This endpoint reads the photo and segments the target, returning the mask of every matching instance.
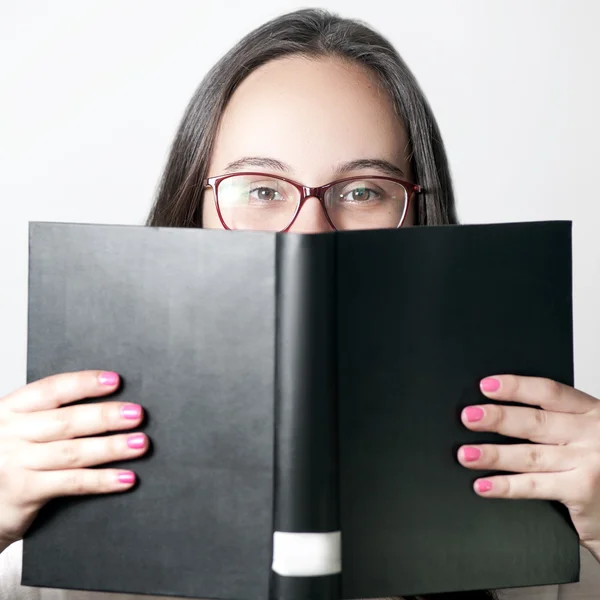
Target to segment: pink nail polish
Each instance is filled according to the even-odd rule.
[[[114,372],[102,372],[98,377],[98,381],[101,385],[112,386],[116,385],[119,381],[119,375]]]
[[[477,448],[473,447],[464,447],[463,450],[463,454],[464,460],[468,462],[472,462],[478,460],[481,456],[481,450]]]
[[[136,479],[136,476],[134,472],[128,471],[123,471],[118,474],[118,482],[124,484],[131,484],[135,483]]]
[[[132,449],[140,449],[144,447],[146,442],[144,434],[135,434],[128,437],[127,442],[128,447]]]
[[[468,422],[476,422],[481,420],[484,416],[484,412],[482,408],[474,406],[466,407],[463,412],[465,417]]]
[[[477,483],[477,490],[482,493],[489,492],[492,488],[492,482],[488,480],[478,480]]]
[[[126,419],[139,419],[142,414],[142,409],[140,405],[134,404],[126,404],[121,407],[121,416]]]
[[[500,381],[492,377],[482,379],[480,383],[480,387],[483,392],[495,392],[499,390],[500,386]]]

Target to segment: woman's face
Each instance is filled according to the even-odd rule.
[[[270,62],[250,74],[234,93],[222,117],[209,167],[209,177],[234,172],[248,171],[281,175],[306,186],[319,186],[345,177],[375,175],[391,176],[413,182],[409,164],[407,135],[387,93],[378,85],[374,77],[362,67],[331,58],[317,59],[295,56]],[[306,233],[330,231],[331,227],[318,200],[311,196],[303,205],[289,231]],[[222,228],[216,211],[212,189],[206,189],[203,201],[203,223],[206,228]],[[403,224],[410,225],[415,221],[410,209]],[[350,164],[360,160],[374,163]]]

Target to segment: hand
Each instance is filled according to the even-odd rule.
[[[600,561],[600,401],[578,390],[547,379],[501,375],[483,379],[480,384],[482,392],[491,399],[518,402],[529,406],[523,407],[488,404],[468,407],[463,410],[461,418],[466,427],[473,431],[487,431],[534,442],[521,444],[464,446],[458,450],[458,459],[466,468],[506,471],[517,474],[495,476],[477,480],[473,488],[482,497],[556,500],[562,502],[568,509],[582,544]]]
[[[144,417],[141,406],[112,401],[72,406],[65,405],[85,398],[102,396],[115,391],[119,383],[118,374],[98,371],[83,371],[52,376],[30,384],[0,399],[0,552],[14,541],[21,539],[41,507],[52,498],[69,495],[98,494],[123,491],[132,487],[135,482],[135,473],[114,469],[93,469],[85,468],[118,460],[136,458],[145,453],[148,447],[147,437],[142,433],[95,437],[87,437],[110,431],[125,430],[139,425]]]

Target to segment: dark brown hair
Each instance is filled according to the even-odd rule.
[[[236,88],[248,74],[269,61],[292,55],[311,57],[336,57],[357,63],[371,70],[392,99],[397,113],[407,130],[410,146],[410,160],[415,182],[425,189],[417,198],[416,225],[453,224],[457,222],[450,174],[446,154],[437,124],[425,97],[411,72],[391,44],[382,36],[361,22],[343,18],[321,9],[306,9],[289,13],[268,22],[247,35],[216,63],[200,84],[188,105],[176,134],[147,224],[151,226],[176,227],[201,227],[203,182],[208,175],[207,171],[221,115]],[[493,592],[475,591],[420,597],[434,600],[482,600],[494,598]]]
[[[202,227],[202,181],[208,176],[207,170],[218,126],[223,110],[240,82],[255,69],[272,60],[292,55],[311,57],[337,57],[357,63],[371,70],[391,96],[397,113],[407,130],[410,146],[410,162],[415,181],[425,189],[416,199],[415,221],[417,225],[448,224],[456,222],[452,185],[445,151],[435,118],[416,80],[393,46],[382,36],[361,22],[342,18],[321,9],[305,9],[286,14],[265,24],[248,34],[214,65],[200,84],[188,105],[176,134],[153,207],[147,221],[147,225],[173,227]]]

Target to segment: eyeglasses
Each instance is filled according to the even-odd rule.
[[[213,188],[216,210],[224,229],[264,230],[280,232],[287,231],[295,220],[304,202],[310,197],[316,197],[320,202],[329,223],[334,230],[376,229],[383,228],[390,229],[401,227],[406,217],[412,195],[421,191],[421,186],[409,182],[383,176],[359,176],[342,179],[317,187],[308,187],[286,178],[262,173],[244,172],[206,178],[203,186]]]

